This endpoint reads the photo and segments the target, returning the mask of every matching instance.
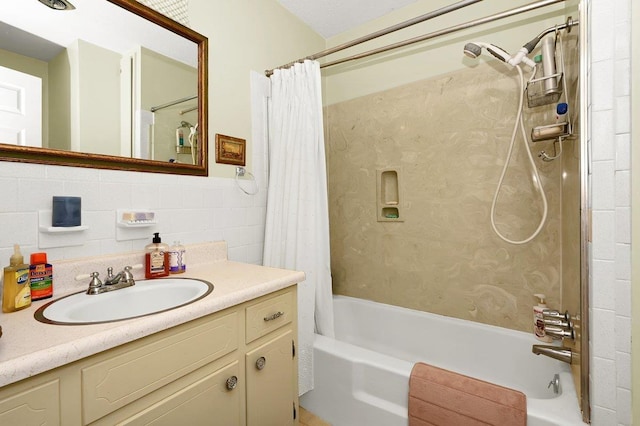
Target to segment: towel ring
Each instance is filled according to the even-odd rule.
[[[249,195],[255,195],[259,192],[259,188],[256,181],[255,177],[252,173],[247,171],[244,167],[236,167],[235,182],[238,188],[246,194]],[[255,191],[251,192],[248,191],[243,188],[240,183],[238,178],[241,177],[245,176],[245,174],[248,174],[253,182],[255,187]]]

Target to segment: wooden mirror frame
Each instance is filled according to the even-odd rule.
[[[6,161],[80,167],[183,175],[208,176],[208,39],[204,36],[148,7],[133,0],[106,0],[111,3],[139,16],[197,44],[198,48],[198,150],[199,165],[196,165],[131,158],[100,154],[82,153],[45,148],[18,146],[0,143],[0,161]]]

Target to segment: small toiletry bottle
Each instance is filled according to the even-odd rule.
[[[534,294],[539,304],[533,306],[533,312],[534,334],[537,339],[543,342],[547,342],[547,343],[552,341],[551,337],[546,336],[544,322],[544,317],[543,312],[547,307],[544,294]]]
[[[46,253],[33,253],[30,257],[30,271],[29,275],[32,301],[52,297],[53,293],[53,274],[52,265],[47,263],[47,257]]]
[[[169,257],[170,273],[173,274],[183,273],[186,271],[185,254],[186,248],[181,245],[179,241],[175,241],[169,252]]]
[[[14,244],[14,253],[10,258],[10,265],[4,268],[4,275],[2,299],[2,311],[6,313],[13,312],[29,307],[31,304],[31,292],[29,282],[29,265],[24,263],[24,259],[20,251],[19,245]]]
[[[145,256],[145,278],[155,278],[169,276],[169,246],[161,242],[161,239],[158,233],[154,233],[154,237],[151,243],[145,246],[146,253]]]

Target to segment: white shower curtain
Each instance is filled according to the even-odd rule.
[[[304,271],[307,279],[298,286],[299,336],[298,342],[299,366],[299,389],[300,395],[313,388],[313,377],[312,364],[314,327],[320,334],[333,336],[332,286],[330,268],[328,205],[321,91],[321,81],[319,63],[315,61],[307,61],[284,70],[276,70],[271,78],[271,96],[269,104],[269,177],[263,265]]]

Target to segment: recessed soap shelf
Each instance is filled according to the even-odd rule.
[[[377,170],[377,220],[380,222],[403,222],[405,217],[401,214],[402,206],[401,197],[400,168],[389,168],[387,169]]]

